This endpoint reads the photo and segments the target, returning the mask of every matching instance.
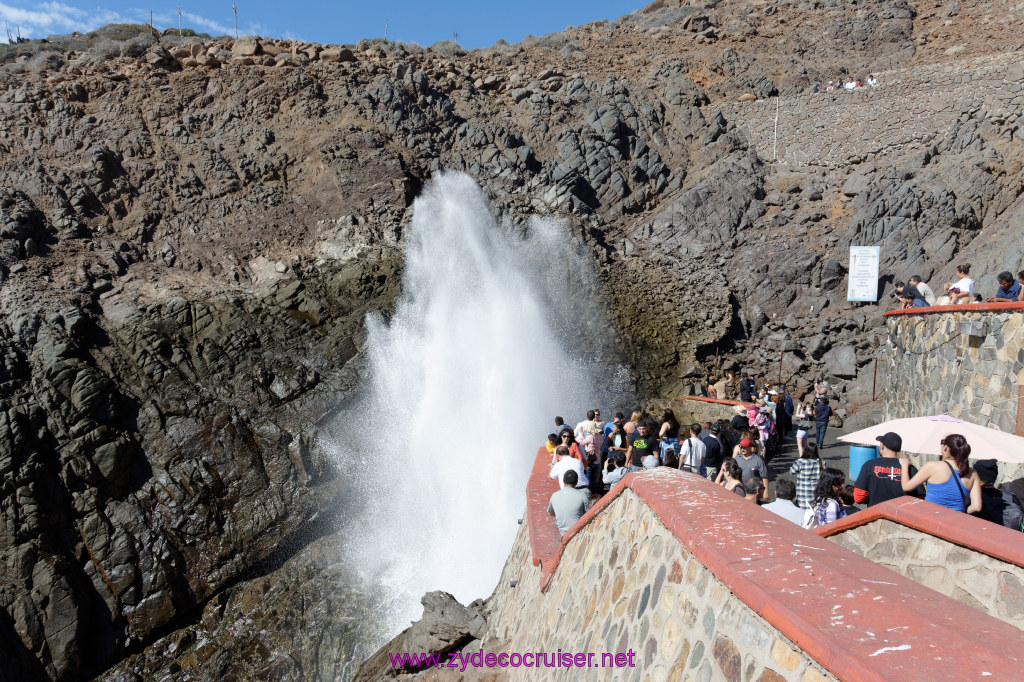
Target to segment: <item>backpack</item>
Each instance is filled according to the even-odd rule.
[[[757,417],[755,419],[754,426],[760,429],[763,428],[768,433],[773,435],[776,431],[775,422],[772,420],[771,415],[767,412],[762,411],[758,413]]]
[[[1013,493],[1007,490],[1002,490],[1001,493],[1005,505],[1002,516],[1002,522],[1004,526],[1019,531],[1024,531],[1024,506],[1022,506],[1021,500]]]
[[[817,510],[812,507],[805,511],[803,523],[803,528],[808,529],[815,529],[819,524]]]
[[[604,444],[604,436],[602,432],[596,433],[589,433],[582,439],[582,450],[587,460],[591,462],[597,461]]]

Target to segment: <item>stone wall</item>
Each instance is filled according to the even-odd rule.
[[[1017,565],[963,547],[925,532],[885,519],[879,519],[830,536],[831,540],[861,555],[914,581],[1024,630],[1024,569]],[[1010,534],[1017,531],[1003,528]]]
[[[688,396],[667,401],[659,409],[666,407],[673,409],[678,421],[685,426],[696,422],[702,424],[709,422],[714,422],[720,419],[730,420],[735,414],[733,406],[744,404],[737,401],[714,400],[708,398]],[[659,410],[654,410],[650,414],[660,414]]]
[[[1024,384],[1024,304],[980,304],[966,306],[949,306],[920,309],[920,314],[887,314],[888,351],[885,356],[884,399],[884,419],[945,414],[1014,434],[1018,407],[1018,387]],[[1024,466],[1001,463],[1001,480],[1024,477]],[[975,323],[983,328],[984,336],[963,335],[960,323]]]
[[[594,664],[599,666],[602,653],[635,653],[635,667],[587,669],[584,679],[623,680],[712,679],[810,682],[835,678],[739,599],[686,549],[639,497],[627,489],[563,554],[548,591],[542,592],[537,569],[532,566],[527,526],[522,526],[492,601],[492,613],[488,622],[488,636],[498,638],[508,652],[594,652]],[[554,674],[547,668],[518,669],[516,679],[547,680]]]
[[[996,124],[1013,124],[1024,101],[1021,82],[1024,72],[1020,53],[1010,53],[998,57],[924,66],[911,69],[878,73],[880,86],[803,95],[779,100],[771,99],[748,103],[725,103],[715,107],[728,121],[736,124],[748,137],[762,159],[773,160],[776,110],[778,106],[778,141],[775,152],[779,161],[789,165],[838,167],[891,155],[900,156],[930,147],[939,131],[947,129],[963,116],[982,111]]]
[[[1017,653],[1021,631],[897,574],[691,474],[660,468],[626,476],[569,530],[553,556],[545,545],[537,557],[530,534],[540,518],[528,509],[531,522],[522,527],[488,607],[490,612],[482,647],[485,652],[594,654],[594,668],[575,673],[555,673],[545,668],[517,668],[515,679],[588,678],[639,680],[685,679],[737,681],[852,679],[937,679],[946,677],[951,665],[966,679],[984,675],[1011,676],[1024,664],[1024,654]],[[626,654],[633,651],[635,667],[601,667],[602,654]],[[944,641],[950,654],[941,659],[927,654],[936,640]],[[542,496],[528,490],[527,506],[540,506]]]

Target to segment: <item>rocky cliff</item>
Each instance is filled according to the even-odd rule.
[[[80,679],[112,668],[109,678],[213,679],[243,660],[251,674],[310,679],[340,674],[334,663],[351,655],[359,601],[339,599],[330,621],[301,618],[318,588],[294,583],[296,572],[330,583],[339,575],[317,538],[340,527],[333,518],[346,486],[314,443],[317,422],[359,385],[359,349],[367,310],[388,310],[397,293],[404,227],[416,192],[440,169],[464,170],[484,186],[496,210],[517,220],[534,211],[562,216],[598,264],[616,346],[647,396],[681,392],[708,372],[715,359],[804,384],[817,373],[838,378],[850,406],[870,398],[870,366],[881,344],[880,307],[845,303],[846,248],[851,244],[881,244],[883,273],[948,281],[954,259],[972,262],[982,290],[993,288],[995,272],[1020,269],[1015,230],[1022,204],[1017,9],[994,3],[926,5],[899,0],[684,5],[660,0],[625,17],[470,53],[449,41],[426,48],[377,40],[346,46],[150,35],[145,28],[120,26],[0,48],[0,421],[0,573],[0,678]],[[874,90],[811,95],[811,84],[878,73],[883,83]],[[254,608],[262,589],[280,601],[279,609]],[[746,93],[763,101],[735,104]]]

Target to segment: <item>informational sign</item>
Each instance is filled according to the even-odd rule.
[[[847,301],[864,301],[877,302],[878,286],[878,277],[880,254],[880,246],[850,246],[850,254]]]

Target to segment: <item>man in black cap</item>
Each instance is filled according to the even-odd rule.
[[[902,468],[899,458],[902,447],[902,438],[892,431],[876,438],[879,443],[880,456],[864,463],[857,478],[854,488],[854,501],[858,503],[866,503],[869,507],[882,502],[900,497],[905,494],[902,488]],[[912,478],[917,472],[917,468],[911,464],[908,474]],[[913,494],[923,497],[924,491],[919,487]]]
[[[977,460],[973,468],[978,475],[982,485],[982,498],[983,506],[979,516],[994,523],[1002,525],[1021,532],[1024,521],[1024,512],[1017,497],[1010,490],[1003,490],[993,487],[998,475],[998,465],[995,459]]]

